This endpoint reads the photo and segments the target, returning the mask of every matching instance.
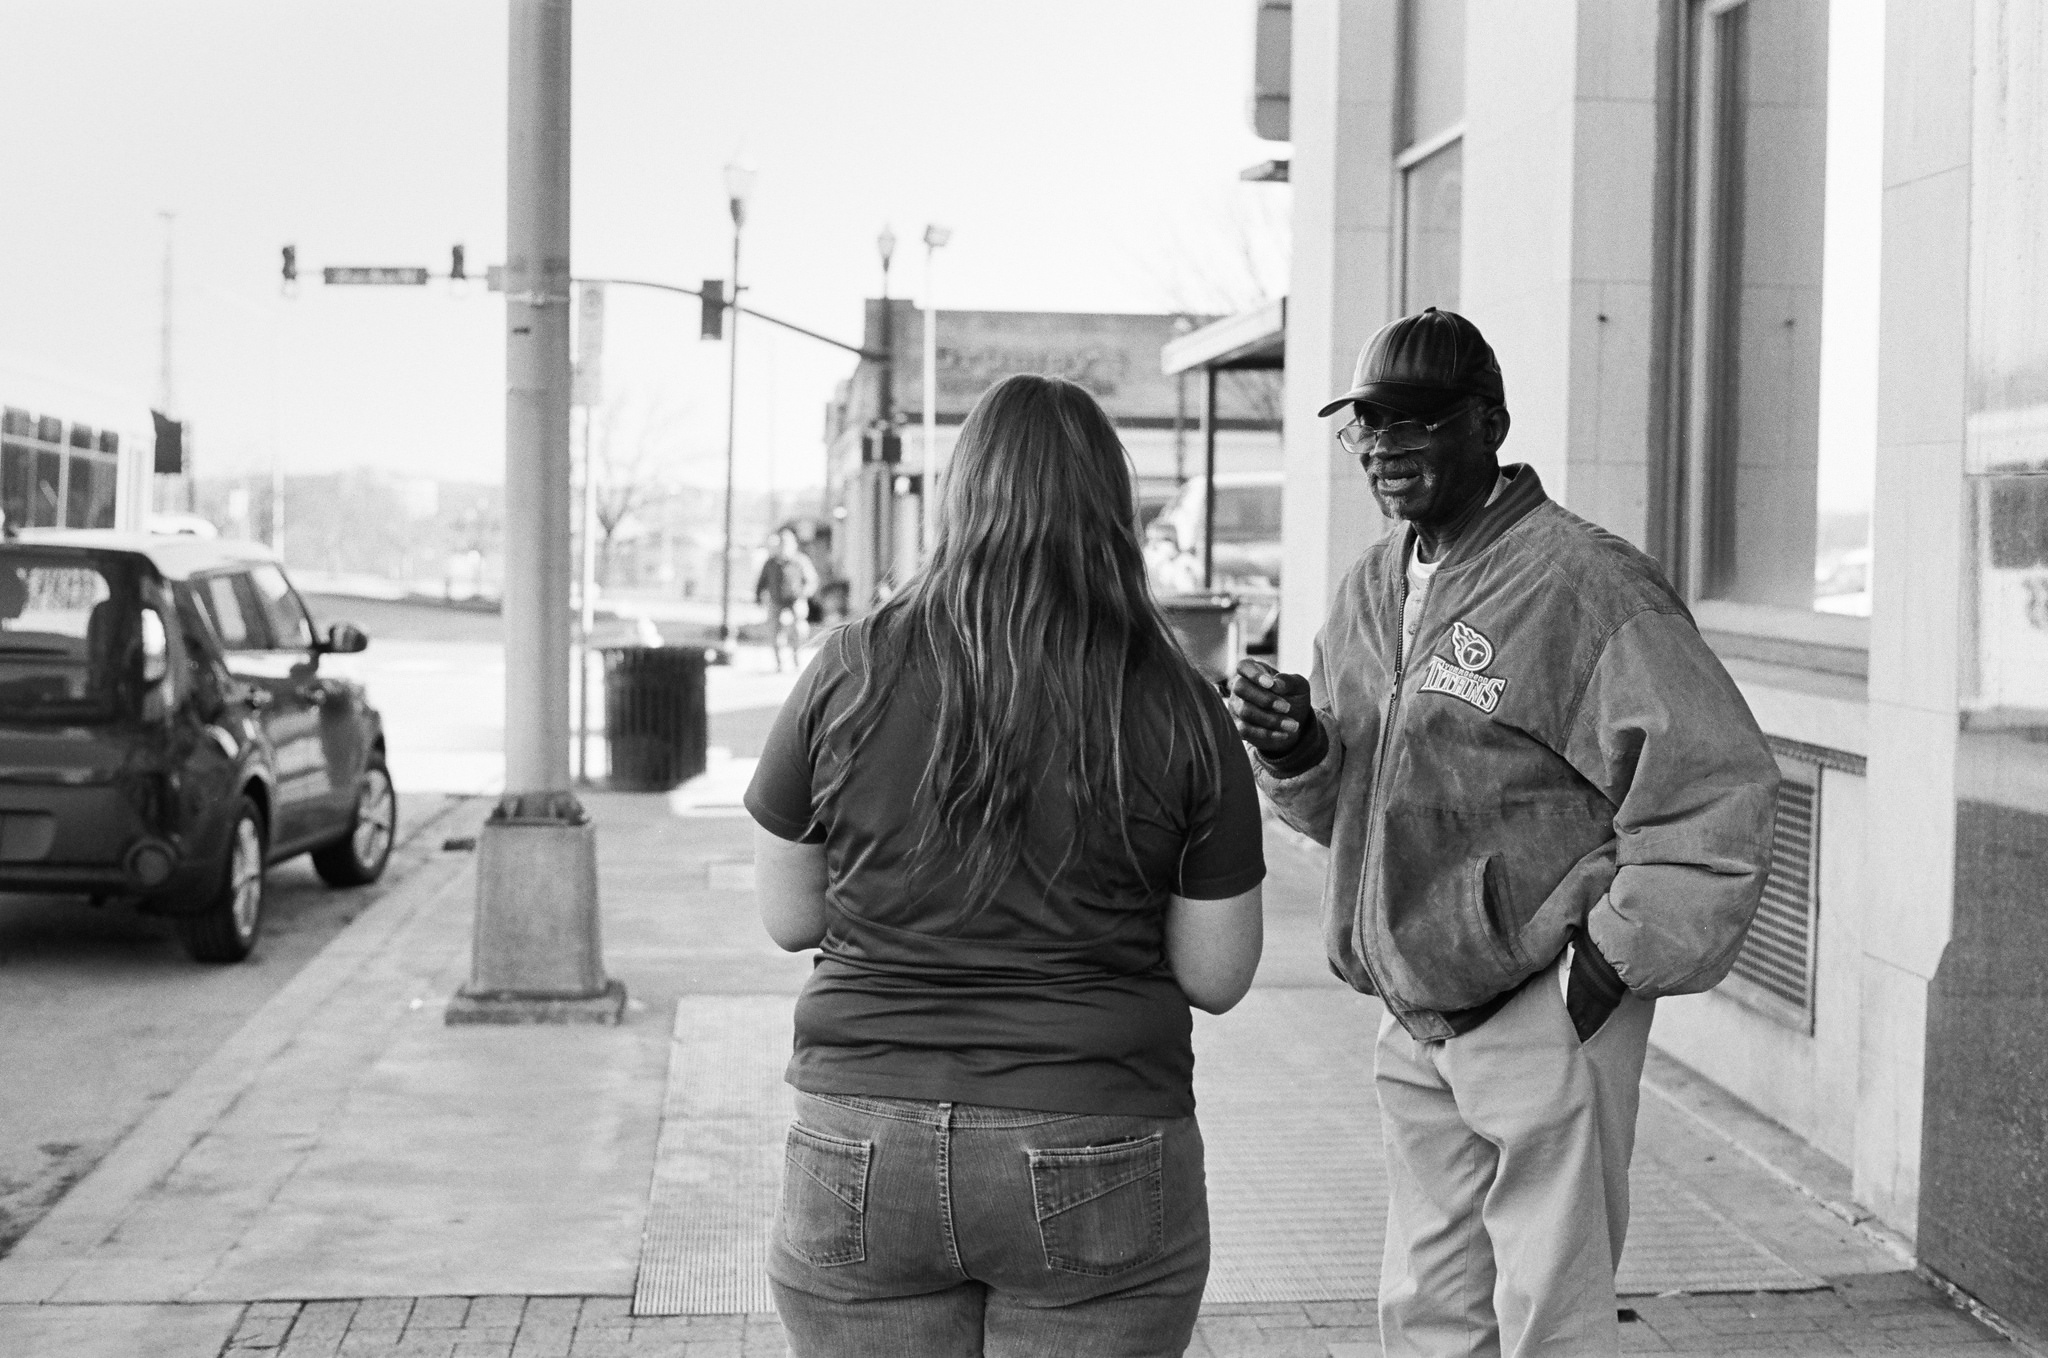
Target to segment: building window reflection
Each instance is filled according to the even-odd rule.
[[[1689,17],[1682,288],[1680,512],[1683,526],[1672,563],[1693,598],[1742,605],[1869,616],[1869,512],[1874,431],[1827,420],[1822,285],[1864,285],[1839,259],[1875,253],[1874,227],[1858,227],[1828,182],[1844,144],[1876,133],[1829,127],[1830,38],[1827,0],[1696,0]],[[1843,390],[1838,406],[1869,405],[1872,392]],[[1849,347],[1857,337],[1846,332],[1827,343]],[[1846,314],[1831,306],[1832,324]]]

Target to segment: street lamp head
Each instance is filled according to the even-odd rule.
[[[733,161],[724,166],[724,179],[731,212],[736,225],[743,223],[747,201],[751,193],[756,173],[753,167],[744,161]]]
[[[928,248],[935,249],[943,247],[949,242],[952,233],[950,228],[933,224],[926,227],[923,239]]]
[[[885,224],[876,242],[879,255],[884,271],[888,271],[897,243],[897,238],[891,227]]]

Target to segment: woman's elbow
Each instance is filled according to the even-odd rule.
[[[1225,976],[1178,977],[1182,992],[1192,1006],[1214,1015],[1226,1014],[1248,993],[1256,972],[1256,958],[1251,965],[1243,968],[1238,973]]]
[[[772,941],[783,951],[794,953],[816,948],[822,943],[824,930],[815,928],[768,922],[765,927]]]

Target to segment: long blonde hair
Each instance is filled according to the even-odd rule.
[[[1146,577],[1128,458],[1105,412],[1084,388],[1059,378],[1022,374],[1001,381],[982,396],[963,425],[952,456],[935,543],[926,566],[854,632],[848,660],[862,675],[857,698],[827,730],[828,743],[844,739],[851,756],[819,796],[820,805],[841,787],[862,743],[877,730],[905,665],[915,656],[930,666],[937,698],[936,732],[922,779],[937,814],[910,859],[913,880],[964,876],[970,912],[984,903],[1021,863],[1035,790],[1052,777],[1073,807],[1077,838],[1094,825],[1113,821],[1134,869],[1138,867],[1125,826],[1130,753],[1124,730],[1126,688],[1138,678],[1163,714],[1172,746],[1188,740],[1202,775],[1213,779],[1220,764],[1210,708],[1218,701],[1186,660],[1153,599]]]

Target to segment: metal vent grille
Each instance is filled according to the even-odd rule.
[[[1816,763],[1779,757],[1782,779],[1778,792],[1769,872],[1755,920],[1730,975],[1744,985],[1730,988],[1745,990],[1753,987],[1768,999],[1764,1006],[1811,1029],[1817,909],[1816,877],[1820,810],[1820,768]]]

